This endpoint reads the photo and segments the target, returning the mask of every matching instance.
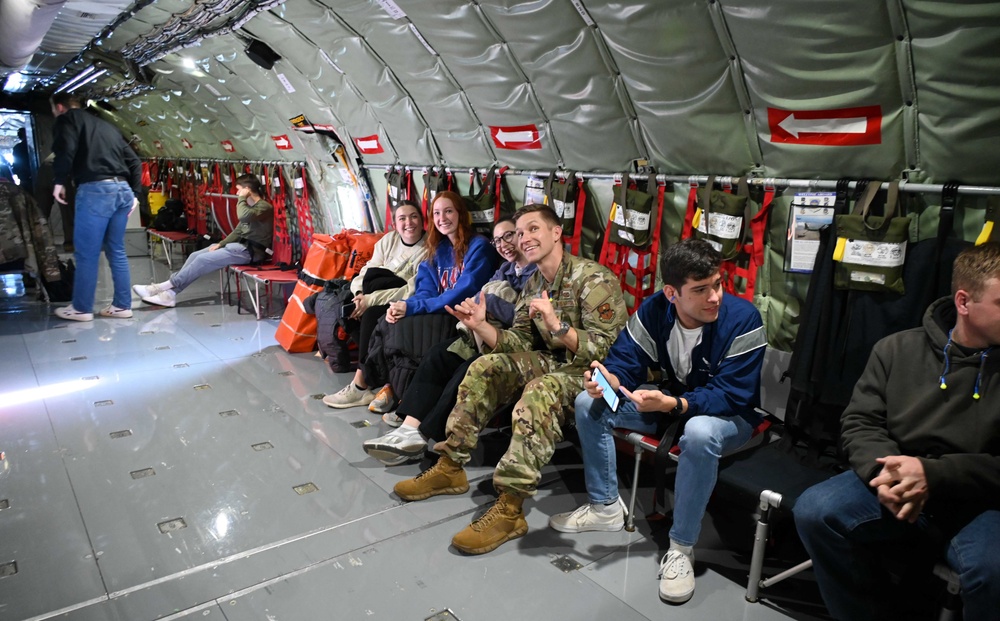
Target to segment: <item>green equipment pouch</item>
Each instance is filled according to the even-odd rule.
[[[883,217],[870,215],[871,205],[882,184],[875,182],[868,183],[852,214],[834,216],[837,238],[833,258],[836,263],[834,271],[834,285],[839,289],[884,292],[904,293],[903,270],[909,233],[910,216],[897,216],[899,209],[899,181],[892,181],[889,186]]]
[[[614,243],[628,246],[637,250],[644,250],[652,241],[652,226],[659,224],[652,221],[657,189],[654,171],[650,171],[644,190],[629,188],[629,176],[627,172],[622,175],[622,179],[611,208],[609,239]]]
[[[710,176],[705,185],[699,192],[697,206],[692,222],[695,237],[707,241],[721,253],[724,260],[732,260],[738,255],[742,246],[746,224],[749,220],[746,213],[749,193],[749,187],[745,177],[737,179],[737,194],[714,189],[715,176]]]
[[[554,170],[545,181],[544,190],[549,204],[559,217],[563,231],[570,235],[574,230],[576,219],[577,184],[574,171],[565,171],[565,180],[561,181]]]

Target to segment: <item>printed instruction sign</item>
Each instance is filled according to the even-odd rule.
[[[812,273],[820,243],[820,231],[833,223],[836,193],[828,193],[797,193],[793,198],[789,214],[789,223],[787,237],[785,259],[785,271],[796,273]]]

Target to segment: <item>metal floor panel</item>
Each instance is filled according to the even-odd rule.
[[[699,546],[698,585],[693,601],[682,607],[667,606],[658,600],[656,575],[663,539],[639,519],[639,532],[563,534],[547,528],[548,518],[585,502],[579,456],[572,447],[557,450],[558,463],[545,467],[539,494],[526,505],[529,534],[483,557],[464,557],[449,547],[450,538],[492,502],[492,467],[481,463],[507,439],[499,433],[482,440],[468,469],[471,492],[405,504],[390,493],[396,482],[419,473],[431,460],[387,468],[364,454],[360,443],[389,431],[379,416],[362,407],[339,410],[326,407],[318,397],[343,388],[353,375],[335,374],[315,355],[286,353],[274,341],[276,325],[220,304],[217,279],[207,276],[179,295],[176,309],[156,308],[136,301],[133,319],[73,323],[54,319],[43,305],[26,301],[0,305],[0,445],[0,500],[9,499],[10,508],[0,510],[0,564],[17,559],[17,574],[0,578],[0,620],[63,618],[75,621],[302,619],[459,619],[463,621],[569,618],[660,619],[811,619],[807,614],[745,604],[737,574],[743,561],[712,539],[711,519],[706,521],[706,543]],[[133,259],[133,282],[148,282],[148,260]],[[97,306],[111,298],[108,272],[102,267]]]

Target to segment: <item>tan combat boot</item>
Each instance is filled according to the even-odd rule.
[[[423,500],[432,496],[443,494],[462,494],[469,490],[468,480],[463,468],[446,455],[441,455],[436,464],[413,478],[401,481],[394,486],[395,493],[404,500],[411,501]]]
[[[467,527],[453,537],[452,545],[460,551],[467,554],[482,554],[492,551],[507,541],[523,536],[528,530],[522,509],[523,498],[503,491],[496,503],[481,517],[475,520]]]

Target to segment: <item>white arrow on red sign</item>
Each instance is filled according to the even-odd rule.
[[[838,109],[801,111],[768,108],[768,119],[771,135],[771,143],[781,143],[832,146],[852,146],[880,144],[882,114],[880,105]]]
[[[182,138],[181,141],[185,148],[189,149],[193,148],[193,146],[186,138]]]
[[[384,152],[377,135],[356,138],[355,141],[359,151],[363,154],[378,154]]]
[[[271,136],[276,146],[280,150],[287,150],[294,149],[287,135],[281,135],[279,136]]]
[[[541,149],[541,145],[539,133],[536,125],[511,126],[490,126],[490,130],[494,145],[498,148],[514,150],[534,150]]]
[[[225,140],[220,142],[222,146],[225,151],[230,153],[235,152],[235,148],[233,144],[230,140]]]

